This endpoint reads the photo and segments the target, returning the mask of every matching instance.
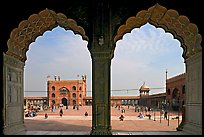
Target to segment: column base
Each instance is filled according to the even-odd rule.
[[[185,122],[181,122],[180,125],[175,129],[178,131],[183,131],[184,123]]]
[[[99,128],[92,128],[92,130],[90,134],[91,135],[112,135],[112,133],[111,128],[105,128],[101,127]]]
[[[26,130],[25,125],[23,124],[15,124],[17,125],[4,126],[3,133],[5,135],[15,135],[21,132],[27,131]]]
[[[183,128],[183,132],[184,131],[193,135],[202,135],[202,126],[200,125],[186,124],[185,124]]]

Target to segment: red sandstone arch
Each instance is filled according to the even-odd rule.
[[[37,14],[33,14],[26,20],[21,21],[18,26],[18,28],[13,29],[13,30],[10,35],[10,39],[7,42],[8,47],[8,51],[5,53],[16,58],[24,62],[25,62],[26,58],[26,53],[29,48],[29,46],[38,36],[43,35],[44,31],[51,30],[56,27],[59,26],[65,29],[66,30],[71,30],[75,33],[73,34],[77,34],[81,35],[83,40],[87,40],[88,42],[88,38],[85,34],[85,33],[84,29],[80,26],[78,26],[75,20],[68,18],[65,15],[61,13],[56,14],[53,10],[45,9]]]
[[[130,17],[127,19],[125,24],[120,26],[118,29],[117,33],[114,37],[114,41],[115,43],[119,40],[123,38],[124,34],[129,33],[135,28],[139,28],[140,27],[148,22],[156,27],[160,27],[164,29],[166,32],[170,32],[176,38],[180,41],[184,52],[182,56],[185,59],[199,52],[202,52],[201,44],[202,38],[200,34],[198,33],[198,29],[196,25],[192,23],[191,24],[189,20],[186,16],[180,15],[179,15],[177,11],[172,9],[168,10],[164,7],[158,4],[155,4],[155,5],[151,7],[147,10],[143,10],[139,12],[138,12],[136,16]]]
[[[173,109],[178,109],[179,107],[179,95],[180,97],[179,93],[180,91],[176,88],[175,87],[172,93],[172,105]],[[175,108],[175,104],[176,106],[178,108]]]

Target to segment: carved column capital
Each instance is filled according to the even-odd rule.
[[[99,52],[91,52],[91,56],[94,61],[97,60],[103,60],[110,59],[110,61],[113,57],[113,52],[111,51],[101,51]]]
[[[3,52],[4,57],[3,61],[4,59],[4,64],[10,65],[16,68],[24,69],[25,63],[14,57],[6,54],[4,53]]]

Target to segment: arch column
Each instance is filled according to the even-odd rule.
[[[96,53],[92,53],[92,128],[91,135],[110,135],[112,134],[111,127],[111,121],[110,102],[110,70],[111,62],[110,53],[104,52],[106,53],[100,52]]]
[[[186,75],[187,73],[186,80],[186,103],[185,110],[186,108],[185,118],[185,122],[184,126],[183,131],[189,132],[196,135],[202,135],[202,52],[199,52],[192,56],[187,59],[186,60]]]
[[[93,135],[110,135],[112,134],[111,127],[111,123],[110,100],[110,89],[111,91],[110,85],[110,81],[111,77],[110,72],[111,61],[113,54],[112,32],[111,25],[111,21],[110,6],[108,1],[100,0],[96,0],[98,1],[93,1],[93,11],[92,26],[91,30],[92,30],[89,43],[89,49],[91,54],[92,60],[92,115],[92,129],[90,134]]]
[[[113,49],[115,45],[113,45],[112,38],[111,15],[109,2],[105,0],[96,0],[98,1],[93,1],[93,16],[92,20],[93,22],[90,30],[92,30],[89,43],[89,49],[91,54],[92,60],[92,129],[90,134],[93,135],[110,135],[112,134],[111,127],[111,119],[110,100],[110,96],[111,90],[110,86],[111,82],[110,83],[111,76],[110,74],[111,60],[113,56]]]
[[[25,131],[24,120],[24,89],[23,84],[24,66],[24,62],[21,61],[17,59],[6,54],[3,54],[3,102],[3,134],[7,135],[10,134],[15,134],[22,131]]]

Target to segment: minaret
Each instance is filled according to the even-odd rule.
[[[168,104],[166,103],[170,101],[168,100],[167,99],[167,89],[168,91],[167,86],[167,73],[168,73],[166,68],[166,78],[165,82],[166,92],[166,96],[165,103]]]
[[[145,85],[145,81],[142,86],[141,86],[139,90],[140,92],[140,97],[143,96],[149,95],[150,88],[149,87]]]
[[[48,81],[52,80],[49,78],[51,78],[49,74],[47,77],[47,81]]]
[[[149,96],[149,92],[150,88],[149,87],[145,85],[145,81],[142,86],[141,86],[139,90],[140,92],[140,99],[139,103],[140,101],[139,105],[146,106],[147,106],[147,99],[146,101],[145,97],[148,97]],[[143,97],[144,97],[144,98],[143,98]]]
[[[86,75],[82,75],[82,80],[85,81],[86,81]]]

